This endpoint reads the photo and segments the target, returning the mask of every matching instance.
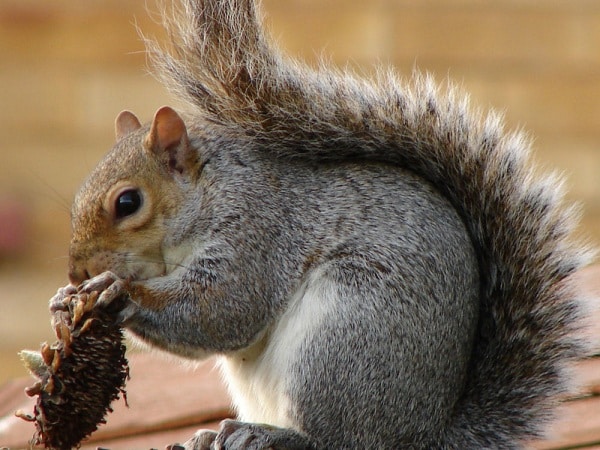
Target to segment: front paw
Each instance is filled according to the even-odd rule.
[[[106,307],[118,299],[128,295],[126,287],[126,281],[120,278],[109,270],[83,282],[78,288],[78,293],[89,294],[94,292],[98,292],[99,296],[96,303],[96,307]]]
[[[117,311],[116,318],[117,323],[125,323],[138,311],[139,307],[131,298],[128,289],[129,285],[128,281],[120,278],[110,271],[106,271],[90,279],[83,282],[78,288],[78,293],[88,294],[97,293],[99,294],[95,307],[98,308],[110,308],[114,307]]]
[[[49,304],[50,313],[53,314],[58,311],[64,311],[68,309],[69,300],[71,296],[77,294],[77,288],[72,285],[67,285],[67,286],[59,288],[56,294],[50,299]]]
[[[50,299],[49,306],[51,315],[63,310],[75,317],[80,313],[94,309],[109,310],[114,315],[116,323],[122,324],[128,320],[137,312],[139,307],[131,298],[128,292],[128,282],[118,277],[111,272],[104,272],[84,282],[79,286],[68,285],[59,289],[55,295]],[[80,311],[83,304],[85,311]]]
[[[181,448],[188,450],[313,450],[317,447],[311,443],[307,436],[292,429],[279,428],[264,424],[247,423],[231,420],[223,420],[218,433],[207,430],[201,430]]]

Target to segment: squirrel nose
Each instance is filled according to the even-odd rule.
[[[68,275],[70,283],[75,286],[80,285],[84,281],[90,278],[89,273],[83,265],[74,263],[69,263],[69,271]]]

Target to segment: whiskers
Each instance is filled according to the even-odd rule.
[[[123,259],[125,263],[130,264],[137,264],[141,263],[148,264],[164,265],[166,267],[176,269],[174,268],[178,268],[188,270],[190,269],[190,266],[177,261],[173,261],[168,259],[156,258],[149,257],[131,254],[126,254]]]
[[[30,170],[30,173],[31,176],[36,179],[37,183],[41,185],[42,189],[37,190],[37,194],[46,198],[59,207],[61,211],[66,212],[67,216],[70,216],[72,199],[65,198],[63,194],[50,183],[39,174]]]

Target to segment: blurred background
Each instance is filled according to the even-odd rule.
[[[46,303],[58,287],[67,283],[66,271],[69,230],[69,204],[80,182],[113,143],[113,120],[121,109],[130,109],[146,122],[163,103],[178,106],[148,72],[143,44],[136,31],[136,25],[146,33],[161,37],[161,28],[145,10],[157,11],[153,3],[139,0],[53,0],[1,0],[0,5],[0,384],[11,377],[25,375],[15,352],[24,347],[37,349],[43,340],[53,340]],[[595,243],[600,239],[600,1],[594,0],[263,0],[268,24],[275,38],[288,53],[312,62],[323,56],[342,66],[351,66],[366,74],[378,63],[395,65],[400,72],[409,76],[414,67],[433,73],[438,80],[452,79],[469,92],[475,105],[505,111],[509,128],[525,128],[535,139],[535,157],[545,168],[565,172],[570,190],[569,199],[582,203],[583,217],[582,233]]]

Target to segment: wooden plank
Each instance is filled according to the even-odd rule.
[[[600,395],[600,356],[579,362],[574,370],[575,374],[574,384],[581,386],[581,390],[587,394]]]
[[[581,292],[584,310],[582,320],[582,338],[586,340],[589,344],[590,356],[596,354],[600,355],[600,265],[592,265],[580,271],[572,276],[572,280],[580,288]]]
[[[32,383],[28,380],[21,378],[15,380],[11,380],[3,385],[0,389],[0,417],[4,417],[20,407],[23,403],[24,388]]]
[[[559,419],[550,427],[548,439],[532,444],[532,448],[540,450],[563,449],[577,447],[581,447],[587,444],[591,445],[600,443],[600,397],[590,397],[564,403],[559,409]]]
[[[230,400],[212,360],[208,361],[193,371],[185,368],[173,359],[169,360],[150,354],[134,354],[129,357],[131,378],[127,385],[128,408],[122,399],[113,403],[114,412],[108,415],[107,421],[86,443],[95,445],[122,437],[139,435],[191,426],[197,427],[206,422],[213,422],[231,416]],[[0,420],[0,447],[5,446],[19,448],[26,447],[35,430],[33,425],[13,416],[13,401],[10,409]],[[31,384],[31,380],[20,380],[12,386],[8,386],[7,393],[2,398],[13,396],[20,400],[14,409],[21,409],[26,412],[33,411],[33,401],[22,393],[23,386]]]
[[[101,427],[85,444],[84,448],[107,447],[116,450],[120,449],[150,447],[159,448],[170,443],[185,441],[199,428],[217,427],[218,421],[232,415],[229,405],[229,399],[213,361],[208,361],[193,371],[185,368],[173,359],[167,360],[151,354],[133,354],[129,356],[132,377],[127,386],[129,409],[121,400],[114,404],[114,413],[108,416],[107,424]],[[531,443],[529,447],[539,450],[553,450],[573,447],[600,450],[600,356],[580,361],[573,367],[574,384],[577,388],[574,399],[566,402],[558,409],[557,420],[548,428],[548,439]],[[33,425],[14,417],[12,410],[20,408],[29,413],[33,407],[32,400],[25,397],[22,389],[31,383],[31,379],[19,379],[6,384],[0,390],[0,446],[19,448],[25,447],[34,430]],[[596,348],[600,348],[600,316],[597,308],[600,297],[600,265],[583,270],[577,274],[575,281],[581,285],[589,304],[589,325],[585,332]]]
[[[145,433],[141,435],[120,438],[113,440],[105,440],[98,442],[82,445],[81,450],[97,450],[98,446],[112,450],[126,450],[146,448],[151,448],[162,449],[171,444],[178,443],[182,443],[193,436],[199,428],[217,430],[219,425],[219,421],[215,421],[187,427],[153,433]]]

